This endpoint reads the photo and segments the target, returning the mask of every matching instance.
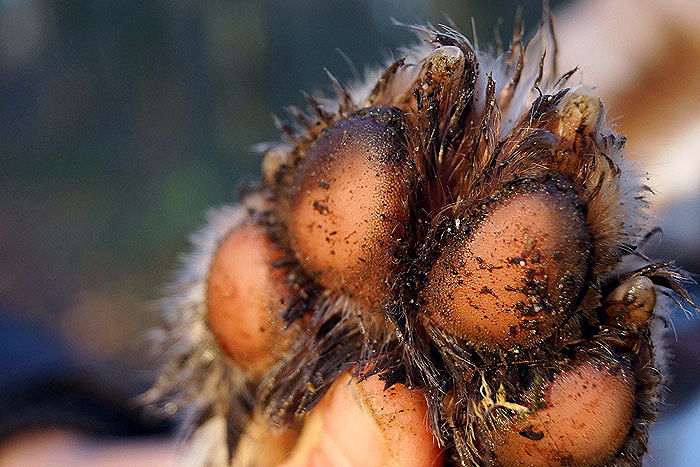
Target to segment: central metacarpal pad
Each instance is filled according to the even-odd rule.
[[[294,178],[291,208],[289,213],[288,226],[292,247],[305,270],[317,283],[333,291],[347,294],[375,309],[387,298],[389,276],[397,243],[403,236],[403,225],[407,220],[407,187],[406,174],[410,164],[407,159],[400,113],[392,108],[373,107],[359,111],[339,121],[311,145],[300,162]]]
[[[483,348],[496,349],[531,348],[550,336],[569,315],[579,298],[585,282],[590,254],[590,239],[583,210],[575,192],[566,181],[554,180],[539,182],[527,180],[505,188],[491,201],[485,203],[483,211],[488,213],[476,218],[466,230],[459,234],[446,246],[431,269],[423,294],[422,320],[429,326],[434,326],[464,342]]]

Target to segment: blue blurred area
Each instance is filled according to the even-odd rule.
[[[59,374],[66,371],[68,358],[65,346],[60,340],[48,330],[25,319],[19,319],[15,317],[4,307],[0,307],[3,325],[0,329],[0,394],[5,394],[15,386],[19,387],[25,384],[37,374]]]
[[[128,400],[135,395],[134,390],[145,391],[144,381],[137,381],[133,373],[119,366],[103,364],[96,366],[83,366],[78,364],[65,344],[55,333],[25,318],[18,318],[0,304],[0,446],[6,440],[16,435],[44,428],[59,428],[97,435],[126,436],[139,436],[161,434],[170,431],[170,423],[146,415],[140,406]]]

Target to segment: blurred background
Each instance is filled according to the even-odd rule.
[[[541,14],[541,1],[358,0],[338,2],[311,0],[200,2],[192,0],[116,1],[0,0],[0,313],[8,336],[28,335],[24,342],[33,349],[9,360],[0,370],[0,389],[18,387],[17,367],[29,368],[57,367],[55,361],[115,391],[114,400],[133,396],[146,388],[153,375],[142,336],[159,321],[151,305],[177,266],[178,255],[188,249],[188,235],[203,223],[206,208],[235,201],[238,185],[259,177],[260,156],[250,149],[255,143],[279,139],[270,114],[285,116],[285,105],[305,105],[299,90],[329,89],[323,66],[347,83],[355,78],[346,56],[363,75],[364,66],[384,63],[401,46],[414,41],[413,34],[389,21],[446,23],[449,18],[471,37],[472,16],[482,48],[493,43],[495,26],[507,43],[517,7],[521,5],[527,34],[533,35]],[[629,159],[642,161],[660,201],[654,212],[665,233],[650,242],[650,254],[672,258],[692,273],[700,272],[700,39],[698,6],[693,1],[629,2],[549,1],[556,15],[563,70],[580,64],[584,83],[597,85],[617,128],[629,137]],[[700,456],[698,445],[688,442],[685,453],[667,447],[691,435],[688,414],[700,413],[700,328],[679,311],[674,322],[678,339],[669,345],[676,356],[665,423],[660,424],[647,465],[677,465]],[[37,328],[48,337],[32,337]]]

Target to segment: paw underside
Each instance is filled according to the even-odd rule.
[[[623,159],[624,139],[607,127],[603,107],[590,88],[572,84],[576,70],[558,75],[552,24],[548,18],[526,48],[518,27],[510,48],[496,59],[473,48],[465,37],[448,27],[412,26],[424,40],[362,86],[348,90],[331,77],[337,93],[334,99],[308,96],[308,111],[291,108],[295,123],[278,123],[287,141],[266,146],[262,183],[243,194],[240,205],[212,211],[208,226],[194,237],[195,246],[164,304],[166,324],[158,344],[169,360],[147,399],[182,414],[185,436],[196,440],[217,422],[220,440],[197,452],[201,464],[240,463],[246,433],[275,426],[293,441],[315,407],[330,397],[337,381],[381,381],[382,389],[405,386],[423,399],[428,427],[445,465],[639,465],[646,448],[648,427],[655,417],[664,379],[661,336],[666,325],[665,307],[674,303],[694,307],[681,284],[688,278],[670,263],[648,259],[641,251],[648,229],[646,213],[648,189]]]

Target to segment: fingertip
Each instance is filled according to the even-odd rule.
[[[285,467],[316,465],[386,466],[425,467],[431,466],[438,467],[442,465],[442,454],[426,424],[426,406],[424,398],[418,393],[409,391],[402,384],[396,384],[384,391],[384,383],[377,375],[359,382],[348,372],[337,379],[321,401],[308,416],[296,447]]]
[[[382,432],[385,441],[384,445],[390,457],[397,460],[397,465],[441,465],[437,462],[441,457],[441,453],[427,424],[427,415],[428,407],[424,396],[420,391],[407,389],[404,385],[397,383],[385,389],[385,382],[376,375],[357,383],[357,389],[363,401],[375,420],[376,424]],[[408,464],[411,457],[413,464]]]

